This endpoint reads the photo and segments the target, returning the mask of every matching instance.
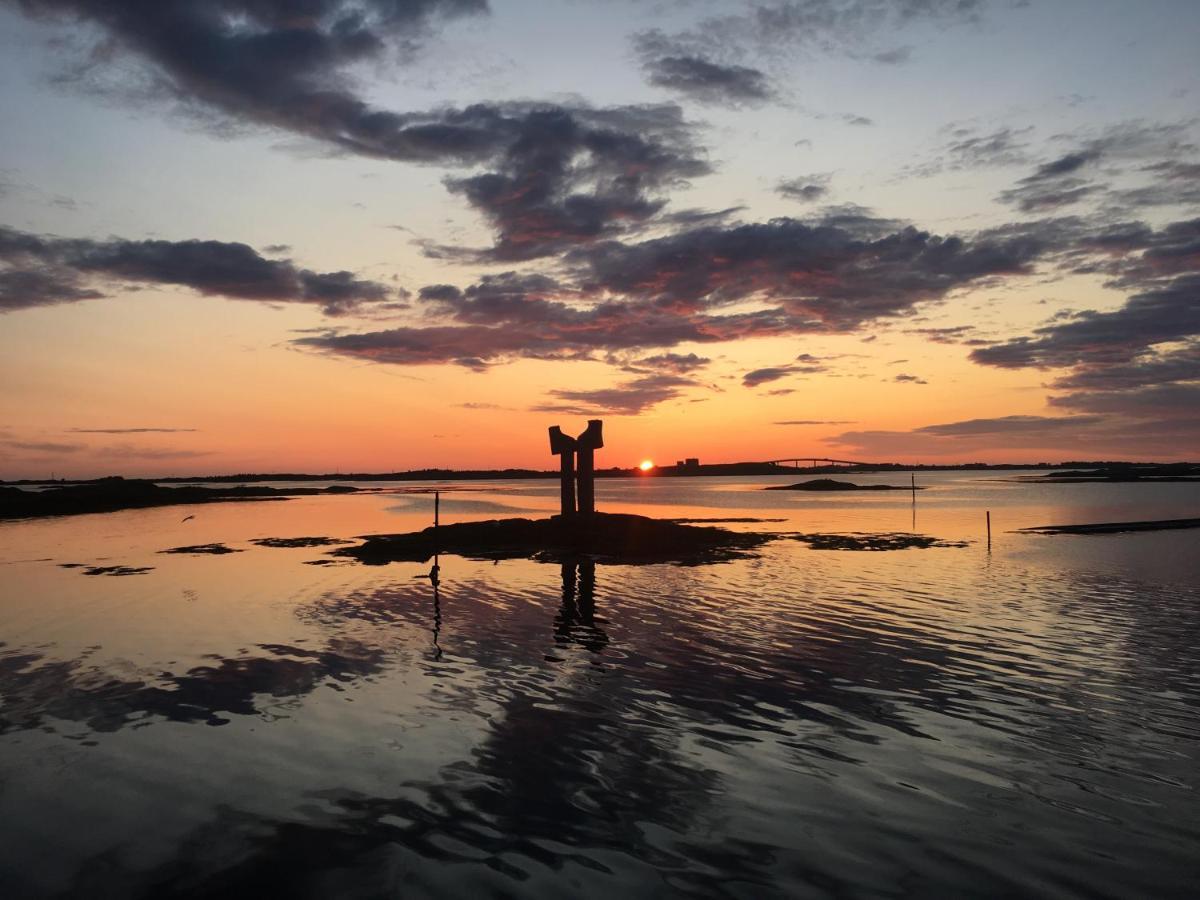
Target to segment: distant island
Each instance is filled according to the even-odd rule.
[[[228,488],[195,487],[191,486],[163,487],[151,481],[111,477],[88,482],[57,485],[41,490],[24,490],[14,487],[0,487],[0,520],[69,515],[177,505],[235,501],[260,501],[283,500],[293,496],[356,493],[360,489],[350,486],[332,486],[324,488],[284,488],[239,486]]]
[[[1200,465],[1188,463],[1158,464],[1134,464],[1112,463],[1090,468],[1081,467],[1077,464],[1069,464],[1071,468],[1057,470],[1045,475],[1018,479],[1025,482],[1046,483],[1101,483],[1110,482],[1119,483],[1142,482],[1183,482],[1200,481]]]
[[[913,485],[907,486],[885,485],[863,485],[830,479],[815,479],[800,483],[788,485],[777,485],[767,486],[764,490],[787,491],[833,492],[872,491],[908,491],[923,490],[924,487]]]

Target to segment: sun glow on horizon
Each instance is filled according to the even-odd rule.
[[[654,468],[655,464],[651,460],[647,459],[642,461],[639,466],[640,470],[643,472],[647,472]]]

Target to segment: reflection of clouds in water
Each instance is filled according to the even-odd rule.
[[[611,896],[605,892],[632,882],[659,895],[670,886],[694,896],[732,896],[719,884],[754,885],[756,896],[776,896],[766,868],[774,861],[772,847],[722,833],[722,820],[711,810],[717,787],[712,773],[686,767],[674,753],[659,747],[652,734],[590,732],[586,721],[564,711],[546,710],[524,698],[510,704],[502,731],[479,752],[475,774],[459,762],[445,767],[441,782],[404,782],[392,796],[371,796],[349,791],[327,791],[297,797],[298,814],[283,821],[224,806],[183,840],[175,859],[147,871],[125,861],[120,852],[108,851],[86,861],[77,871],[67,892],[68,896],[193,897],[513,896],[539,887],[546,896]],[[596,759],[595,765],[580,766],[579,752]],[[509,732],[515,735],[517,747],[507,747]]]
[[[317,896],[558,894],[609,896],[637,888],[703,896],[794,895],[816,883],[846,895],[882,893],[879,879],[918,883],[945,897],[972,893],[960,879],[986,876],[999,893],[1022,894],[1010,870],[1013,854],[1034,855],[1041,877],[1078,879],[1084,854],[1131,842],[1165,880],[1184,870],[1182,851],[1155,822],[1187,792],[1167,779],[1195,731],[1178,698],[1196,697],[1195,592],[1029,569],[1000,560],[988,568],[930,565],[922,559],[821,560],[776,545],[758,561],[706,569],[561,567],[506,562],[498,569],[457,561],[443,572],[441,620],[422,567],[398,565],[300,603],[295,616],[328,640],[314,651],[277,643],[185,673],[162,686],[102,676],[77,661],[57,676],[37,653],[0,650],[0,732],[6,729],[13,683],[25,706],[63,704],[74,721],[131,723],[134,710],[199,723],[215,712],[254,713],[265,696],[304,697],[318,684],[387,674],[370,714],[404,725],[407,751],[445,764],[417,778],[401,752],[378,790],[334,768],[315,793],[309,780],[288,784],[290,813],[276,817],[213,803],[166,864],[142,871],[133,850],[100,853],[75,871],[74,896]],[[469,720],[450,744],[431,732]],[[429,660],[430,630],[439,625],[440,660]],[[229,744],[234,763],[254,746]],[[992,858],[980,855],[984,846],[1010,848]],[[44,681],[20,682],[45,667]],[[1039,847],[1053,833],[1053,854]]]
[[[486,513],[493,512],[514,513],[549,512],[545,507],[518,506],[486,500],[467,499],[443,494],[440,500],[440,508],[443,513],[472,513],[479,512]],[[428,511],[432,517],[433,503],[432,497],[418,496],[414,495],[386,508],[387,512],[406,513]]]
[[[260,713],[259,697],[292,698],[305,695],[324,683],[343,683],[373,675],[383,670],[384,652],[345,638],[332,638],[319,651],[278,644],[258,645],[269,655],[222,658],[214,665],[197,666],[180,675],[165,673],[123,679],[114,675],[111,666],[84,665],[90,653],[73,660],[53,660],[38,652],[23,652],[0,647],[0,734],[39,728],[52,728],[51,719],[83,723],[96,732],[113,732],[152,716],[178,722],[201,722],[216,726],[229,722],[221,714],[255,715]]]
[[[341,790],[305,796],[301,813],[286,822],[223,807],[185,839],[175,860],[155,870],[140,873],[109,852],[79,868],[70,893],[82,896],[110,891],[115,883],[130,897],[185,894],[198,897],[239,896],[260,892],[284,896],[357,896],[367,884],[378,894],[507,895],[550,871],[569,875],[586,894],[607,888],[628,877],[658,879],[669,872],[674,888],[698,895],[710,893],[713,866],[734,883],[768,888],[771,847],[724,834],[717,800],[722,790],[720,775],[680,752],[681,733],[624,705],[627,698],[605,679],[589,672],[548,683],[534,677],[528,666],[547,643],[595,656],[607,645],[594,608],[594,566],[562,566],[560,584],[498,612],[478,585],[452,595],[460,633],[454,641],[454,665],[489,657],[491,692],[476,691],[446,676],[457,669],[438,668],[442,704],[461,713],[484,715],[491,724],[483,741],[443,767],[438,780],[402,782],[380,797]],[[405,588],[361,593],[350,599],[327,596],[304,611],[305,620],[333,626],[349,617],[387,640],[397,623],[437,614],[419,602],[428,590]],[[492,631],[490,611],[521,620],[521,626],[498,636]]]

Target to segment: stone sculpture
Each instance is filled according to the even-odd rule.
[[[589,420],[587,428],[575,439],[563,433],[559,426],[549,427],[550,450],[552,454],[560,456],[560,490],[561,512],[562,516],[589,515],[595,512],[594,487],[594,451],[603,447],[602,420]]]

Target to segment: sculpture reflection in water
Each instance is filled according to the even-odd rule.
[[[554,621],[555,642],[561,645],[575,643],[592,652],[601,652],[608,643],[608,636],[597,624],[595,613],[595,562],[589,558],[561,563],[562,591],[562,601],[560,610]]]

